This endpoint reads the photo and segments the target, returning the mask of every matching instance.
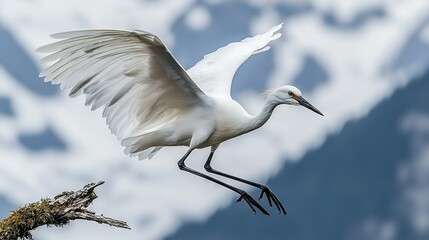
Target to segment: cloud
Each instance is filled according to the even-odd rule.
[[[381,220],[374,218],[368,218],[364,220],[360,224],[356,224],[348,233],[346,239],[349,240],[358,240],[362,239],[369,240],[391,240],[395,239],[396,235],[396,226],[394,222]]]
[[[402,189],[401,200],[405,203],[403,213],[417,233],[422,234],[429,234],[429,158],[429,114],[420,112],[411,112],[402,118],[400,127],[404,132],[411,135],[414,152],[412,157],[398,170],[398,179]]]
[[[206,29],[209,25],[211,21],[211,17],[209,11],[204,7],[200,6],[196,6],[190,10],[186,17],[186,23],[190,29],[197,31],[200,30]]]

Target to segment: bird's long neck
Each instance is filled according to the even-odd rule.
[[[263,107],[259,113],[251,118],[249,126],[252,130],[260,127],[265,124],[270,117],[275,107],[279,105],[280,103],[274,96],[270,95],[271,96],[268,96]]]

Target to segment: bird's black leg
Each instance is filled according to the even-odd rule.
[[[185,163],[186,158],[188,157],[192,150],[189,150],[178,162],[178,166],[180,170],[186,171],[213,182],[228,188],[237,193],[240,194],[240,198],[237,201],[237,202],[242,200],[243,198],[249,206],[252,210],[252,211],[256,213],[256,211],[254,207],[256,207],[263,213],[269,216],[269,213],[245,191],[225,183],[219,180],[204,174],[186,166]]]
[[[280,213],[286,215],[286,211],[282,204],[276,196],[267,186],[244,179],[231,175],[221,172],[212,168],[210,164],[211,164],[211,161],[214,154],[214,150],[212,150],[204,166],[207,172],[213,173],[218,175],[238,181],[255,187],[261,189],[261,193],[259,199],[259,200],[262,199],[263,195],[265,194],[267,198],[270,205],[271,207],[273,202],[279,211]]]

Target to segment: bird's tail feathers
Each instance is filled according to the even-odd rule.
[[[147,158],[150,159],[163,147],[157,146],[156,141],[163,137],[157,134],[163,134],[156,131],[150,131],[139,135],[131,137],[126,138],[121,141],[121,146],[125,146],[124,153],[128,155],[128,154],[132,157],[138,156],[139,161]]]
[[[130,137],[126,138],[121,141],[121,145],[127,147],[132,145],[139,141],[142,137],[142,135],[137,135],[139,136]]]
[[[152,159],[155,154],[163,147],[160,146],[156,146],[158,147],[152,147],[145,149],[145,150],[133,153],[129,153],[130,155],[130,157],[138,157],[139,160]]]

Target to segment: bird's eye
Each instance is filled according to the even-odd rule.
[[[290,91],[288,92],[289,96],[292,96],[294,94],[292,93],[294,92]]]

